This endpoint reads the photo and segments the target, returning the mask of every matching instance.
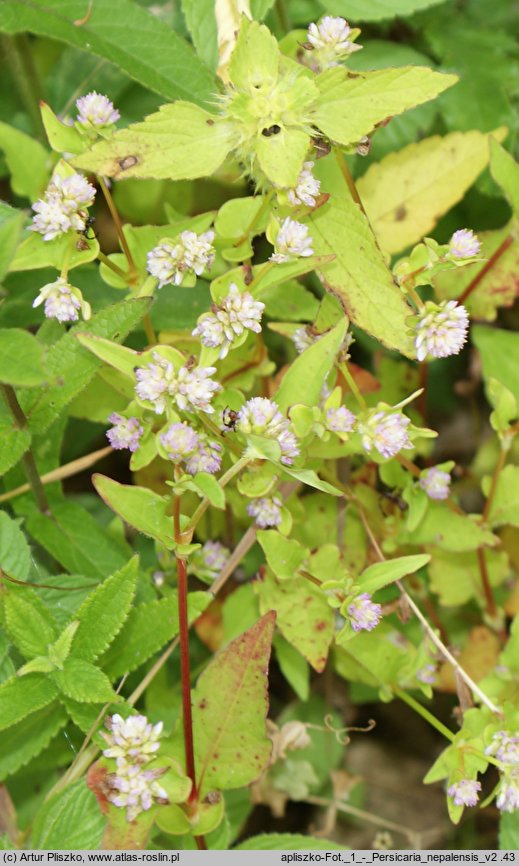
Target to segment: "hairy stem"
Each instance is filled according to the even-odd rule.
[[[486,275],[494,266],[513,243],[515,239],[514,233],[510,233],[506,237],[481,269],[458,298],[458,303],[464,303],[470,296]]]
[[[33,494],[38,508],[41,513],[46,514],[50,512],[50,508],[47,498],[39,473],[32,450],[29,448],[22,457],[21,461],[31,490]],[[6,403],[12,415],[15,422],[15,426],[20,430],[24,430],[28,428],[27,419],[18,401],[14,388],[10,385],[2,384],[0,387]]]

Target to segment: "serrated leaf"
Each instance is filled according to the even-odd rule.
[[[346,846],[342,846],[329,840],[322,838],[317,838],[300,834],[280,833],[264,833],[250,838],[235,846],[233,850],[274,850],[292,850],[297,851],[320,850],[348,850]]]
[[[334,67],[320,74],[316,79],[320,95],[312,114],[315,125],[334,141],[346,146],[356,143],[363,137],[372,132],[376,125],[387,118],[401,113],[434,97],[457,82],[457,76],[438,73],[424,67],[411,66],[367,72],[350,76],[343,67]]]
[[[124,520],[139,531],[159,541],[169,549],[173,549],[174,545],[172,517],[166,513],[170,504],[165,497],[159,496],[150,489],[129,485],[124,485],[102,475],[94,474],[92,481],[97,491],[106,504]]]
[[[444,2],[446,0],[372,0],[368,3],[363,0],[318,0],[321,6],[327,14],[345,16],[350,20],[357,22],[368,21],[376,21],[411,15],[416,12]]]
[[[111,679],[136,669],[155,653],[166,643],[174,638],[178,632],[178,607],[176,595],[138,605],[131,610],[122,629],[100,661],[100,665]],[[190,623],[196,620],[210,603],[211,597],[203,592],[194,592],[189,594],[188,603],[188,617]]]
[[[415,572],[429,563],[431,557],[426,554],[419,554],[417,555],[405,556],[387,560],[383,562],[376,563],[370,566],[362,573],[358,579],[358,585],[363,592],[372,593],[386,585],[407,575]]]
[[[75,634],[72,646],[73,656],[89,662],[93,661],[106,650],[121,629],[128,615],[135,593],[139,562],[138,556],[134,556],[124,567],[107,579],[93,591],[74,614],[74,619],[79,621],[79,626]]]
[[[79,157],[73,158],[72,163],[76,168],[90,171],[120,180],[130,177],[180,180],[209,176],[220,166],[236,142],[232,129],[226,121],[208,113],[198,106],[185,102],[176,102],[161,107],[159,111],[149,116],[143,121],[119,131],[108,139],[99,142]]]
[[[110,4],[96,4],[87,16],[83,0],[68,0],[65,8],[62,0],[4,0],[0,29],[10,34],[27,31],[62,41],[116,64],[133,79],[169,99],[187,98],[197,102],[209,102],[216,88],[214,79],[189,46],[174,31],[133,0],[111,0]]]
[[[318,404],[320,395],[327,375],[331,370],[345,336],[348,325],[348,321],[344,318],[336,326],[297,357],[286,372],[274,397],[275,401],[283,412],[287,412],[289,407],[296,404],[311,406]]]
[[[18,387],[30,387],[41,385],[48,377],[44,364],[44,349],[40,342],[31,333],[15,328],[0,329],[0,382]],[[19,361],[23,357],[23,364]]]
[[[26,133],[5,123],[0,122],[0,151],[3,151],[11,178],[11,185],[14,192],[31,200],[37,200],[44,190],[49,176],[48,153],[41,143]],[[4,29],[0,21],[0,30]],[[5,7],[1,11],[5,14]]]
[[[396,153],[391,153],[378,163],[372,165],[357,183],[358,190],[376,235],[382,247],[390,253],[396,253],[417,242],[433,230],[439,219],[460,200],[489,162],[489,135],[476,131],[465,132],[455,132],[445,136],[434,136],[409,145]],[[503,138],[505,129],[497,133]]]
[[[515,214],[519,216],[519,165],[510,153],[507,152],[499,143],[494,136],[490,136],[490,168],[492,175],[503,191],[511,206]]]
[[[79,658],[69,657],[65,662],[62,670],[55,671],[51,676],[53,682],[65,695],[80,703],[103,703],[116,702],[121,700],[114,691],[107,676],[97,667],[90,663]]]
[[[309,216],[307,220],[315,251],[320,254],[336,253],[336,259],[317,271],[326,289],[338,298],[350,320],[390,348],[396,349],[406,355],[414,356],[411,339],[407,333],[408,329],[407,320],[411,314],[411,310],[393,279],[377,246],[372,232],[365,216],[347,192],[342,196],[334,196],[332,200]]]
[[[33,592],[28,598],[25,590],[20,589],[8,593],[5,599],[4,606],[7,628],[13,641],[22,654],[29,659],[47,654],[48,646],[53,643],[56,638],[56,631],[50,614]]]
[[[326,664],[328,650],[334,635],[334,613],[328,603],[323,591],[301,576],[280,581],[267,574],[264,580],[257,583],[256,590],[260,600],[260,609],[262,613],[273,609],[276,613],[276,624],[287,641],[295,647],[317,672],[322,672]]]
[[[4,570],[8,575],[25,582],[29,574],[31,565],[31,553],[25,536],[17,522],[10,517],[5,511],[0,511],[0,569]]]
[[[0,475],[3,475],[17,463],[30,446],[31,440],[31,435],[27,428],[21,429],[17,428],[13,419],[0,415]]]
[[[47,356],[47,367],[50,378],[59,380],[59,384],[51,386],[43,391],[20,392],[19,398],[28,417],[30,428],[40,434],[44,433],[59,416],[67,404],[84,389],[93,377],[100,364],[98,360],[81,346],[75,336],[78,332],[91,334],[122,342],[130,331],[134,328],[149,308],[150,299],[144,298],[133,300],[125,300],[102,310],[87,323],[82,322],[72,328],[49,349]]]
[[[37,813],[34,820],[31,839],[32,847],[41,850],[96,850],[100,846],[106,820],[99,808],[96,797],[87,787],[86,780],[82,778],[45,801]]]
[[[43,709],[33,713],[22,721],[2,733],[2,749],[0,753],[0,781],[4,780],[25,765],[47,747],[50,742],[65,725],[67,721],[67,714],[59,704],[55,703]]]
[[[267,697],[267,675],[275,618],[274,613],[268,613],[213,658],[201,676],[193,695],[193,716],[196,764],[200,794],[204,794],[213,789],[232,789],[247,785],[258,777],[267,764],[271,753],[271,743],[266,735],[265,720],[268,708]]]
[[[308,556],[308,549],[304,547],[295,539],[287,539],[278,532],[274,530],[262,530],[257,532],[257,539],[263,550],[268,563],[273,572],[281,579],[292,578],[298,569]]]
[[[68,500],[52,505],[52,515],[43,514],[35,511],[27,518],[26,524],[28,532],[59,562],[70,572],[103,580],[107,575],[124,566],[130,554],[130,549],[122,542],[117,541],[107,533],[87,510],[74,501]]]
[[[41,709],[51,703],[58,694],[58,690],[54,684],[49,678],[38,674],[30,674],[21,678],[14,676],[0,684],[0,730],[4,730],[21,721],[27,716]]]
[[[4,202],[0,202],[0,280],[2,280],[7,272],[18,243],[21,231],[26,219],[25,214],[21,211],[14,208]]]

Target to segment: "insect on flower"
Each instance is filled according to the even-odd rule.
[[[236,431],[236,425],[239,415],[238,411],[230,409],[228,406],[222,411],[222,422],[224,427],[228,430]]]
[[[85,224],[84,228],[77,231],[78,237],[76,244],[76,249],[79,251],[85,251],[89,249],[88,241],[97,239],[98,235],[93,228],[95,221],[95,216],[90,216],[86,215],[84,220]],[[88,234],[92,228],[92,235]]]

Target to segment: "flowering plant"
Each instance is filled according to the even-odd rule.
[[[349,812],[396,834],[389,848],[417,842],[408,825],[359,808],[361,785],[347,770],[361,731],[371,731],[390,701],[411,710],[446,743],[424,767],[425,783],[436,783],[455,826],[467,808],[496,804],[502,845],[509,848],[519,803],[517,526],[518,343],[513,331],[485,326],[515,297],[519,167],[505,146],[508,119],[481,130],[452,122],[459,84],[442,54],[421,55],[410,45],[367,40],[324,0],[322,17],[307,22],[297,3],[181,3],[195,52],[161,18],[166,10],[117,0],[109,14],[128,19],[124,52],[101,5],[48,0],[40,15],[8,3],[4,39],[22,116],[0,126],[10,201],[0,205],[3,293],[0,309],[0,462],[5,510],[0,513],[0,774],[17,815],[2,842],[6,847],[77,848],[328,848],[349,843],[336,818]],[[324,834],[250,834],[247,818],[258,803],[281,819],[293,801],[328,809]],[[46,65],[30,46],[52,57],[50,36],[67,44],[38,106],[31,84]],[[513,212],[505,228],[484,220],[469,196],[494,196],[497,213]],[[77,92],[62,99],[62,78],[77,63]],[[441,45],[433,20],[424,12],[425,32]],[[480,443],[473,434],[474,417],[488,428]],[[147,31],[156,50],[140,44]]]

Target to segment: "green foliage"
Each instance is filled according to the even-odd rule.
[[[44,365],[44,349],[38,341],[27,332],[19,329],[0,329],[0,379],[3,383],[23,387],[32,387],[40,385],[48,378]],[[19,360],[22,356],[24,360],[24,366],[20,367]]]
[[[105,820],[99,810],[94,794],[88,789],[84,780],[79,780],[48,800],[37,813],[34,823],[31,840],[34,847],[43,850],[71,850],[96,849],[100,844],[105,824]]]
[[[0,513],[0,568],[10,576],[18,580],[25,581],[28,576],[30,569],[30,549],[24,534],[20,528],[19,524],[4,511]]]

